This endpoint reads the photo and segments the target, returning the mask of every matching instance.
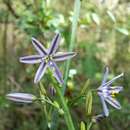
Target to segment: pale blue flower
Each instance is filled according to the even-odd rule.
[[[40,81],[44,74],[47,68],[50,67],[53,72],[54,77],[56,78],[59,83],[63,84],[63,78],[61,73],[57,65],[56,66],[56,62],[58,62],[66,60],[75,56],[76,54],[75,52],[59,53],[57,51],[60,39],[60,34],[56,34],[52,41],[51,45],[49,49],[45,49],[45,48],[39,41],[34,38],[32,38],[32,43],[37,51],[39,53],[36,55],[34,55],[22,57],[20,58],[20,62],[30,64],[40,63],[40,65],[37,71],[34,79],[34,83],[38,83]]]
[[[101,100],[103,107],[104,115],[107,116],[109,115],[109,112],[106,102],[113,106],[113,107],[117,109],[121,109],[121,105],[120,104],[115,98],[115,94],[116,94],[123,90],[123,87],[121,86],[112,86],[112,83],[117,79],[123,76],[123,73],[115,77],[111,80],[107,82],[107,81],[109,70],[107,66],[105,69],[105,71],[102,82],[101,86],[96,90],[98,90],[98,94]]]

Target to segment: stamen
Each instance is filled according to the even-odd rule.
[[[50,60],[53,60],[53,56],[51,54],[50,56]]]
[[[51,55],[47,55],[47,56],[42,58],[43,62],[44,60],[46,64],[47,63],[52,60],[53,60],[53,56]]]
[[[115,98],[115,95],[114,94],[110,95],[114,98]]]
[[[118,94],[117,92],[116,92],[112,92],[111,95],[114,99],[117,93]]]

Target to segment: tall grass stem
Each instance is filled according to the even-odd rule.
[[[75,43],[76,39],[75,41],[76,37],[76,35],[78,22],[80,11],[80,7],[81,3],[80,0],[75,0],[74,7],[74,13],[72,21],[72,27],[70,41],[69,50],[70,52],[73,51]],[[66,66],[65,71],[65,76],[63,89],[62,93],[63,92],[64,95],[66,88],[66,87],[68,76],[69,71],[70,63],[71,60],[68,60],[65,66]]]

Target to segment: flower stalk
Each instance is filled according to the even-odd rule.
[[[72,23],[71,37],[70,40],[69,51],[71,51],[75,48],[74,47],[76,36],[77,28],[78,20],[80,12],[80,8],[81,2],[80,0],[75,0],[74,7],[74,13]],[[70,64],[70,60],[68,60],[66,64],[65,73],[64,85],[63,90],[63,95],[65,93],[66,87],[68,76]]]
[[[71,116],[67,105],[62,93],[62,91],[61,91],[59,86],[55,85],[55,87],[57,94],[59,97],[60,102],[61,102],[62,107],[64,111],[64,117],[66,121],[68,128],[68,130],[75,130]]]

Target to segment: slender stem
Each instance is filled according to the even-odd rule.
[[[64,115],[68,128],[68,130],[75,130],[71,116],[68,108],[65,100],[63,96],[62,91],[61,91],[59,86],[56,85],[55,87],[57,94],[59,97],[59,99],[62,105],[64,111]]]
[[[75,40],[77,27],[78,21],[80,10],[80,0],[75,0],[74,7],[74,14],[72,24],[71,37],[70,42],[69,51],[72,51],[74,47]],[[65,73],[64,85],[63,86],[62,93],[60,92],[61,95],[59,96],[63,96],[65,92],[66,88],[67,79],[69,71],[70,61],[69,59],[66,64]],[[53,121],[52,119],[52,124],[56,124],[58,120],[58,113],[56,114],[55,115],[56,111],[54,111],[52,117]],[[70,120],[72,129],[69,130],[74,130],[73,124],[71,118],[70,113],[68,117],[70,119],[69,120],[67,118],[67,117],[65,117],[67,122],[67,119],[69,123]],[[69,113],[68,109],[69,108],[65,107],[67,109],[67,113]],[[52,128],[51,129],[51,130],[55,130],[55,127],[54,127]],[[63,97],[59,99],[63,100],[61,99],[63,99],[64,102],[64,98]],[[54,119],[57,118],[57,120]],[[69,114],[65,115],[66,116]]]
[[[88,124],[87,130],[91,130],[90,129],[92,126],[93,122],[90,122],[89,126]]]
[[[5,20],[4,28],[3,41],[3,80],[4,92],[8,91],[7,90],[7,83],[6,85],[7,79],[7,37],[8,23],[8,15],[7,13]]]
[[[59,114],[57,110],[55,108],[52,113],[51,127],[50,130],[57,130],[58,128],[58,122]]]
[[[70,42],[69,51],[73,51],[74,47],[75,40],[76,36],[76,33],[78,21],[80,10],[80,0],[75,0],[74,7],[74,14],[72,22],[72,26],[71,37]],[[65,78],[64,81],[65,81],[63,89],[63,95],[65,92],[66,86],[69,70],[70,64],[70,60],[68,60],[66,64],[65,74]]]

